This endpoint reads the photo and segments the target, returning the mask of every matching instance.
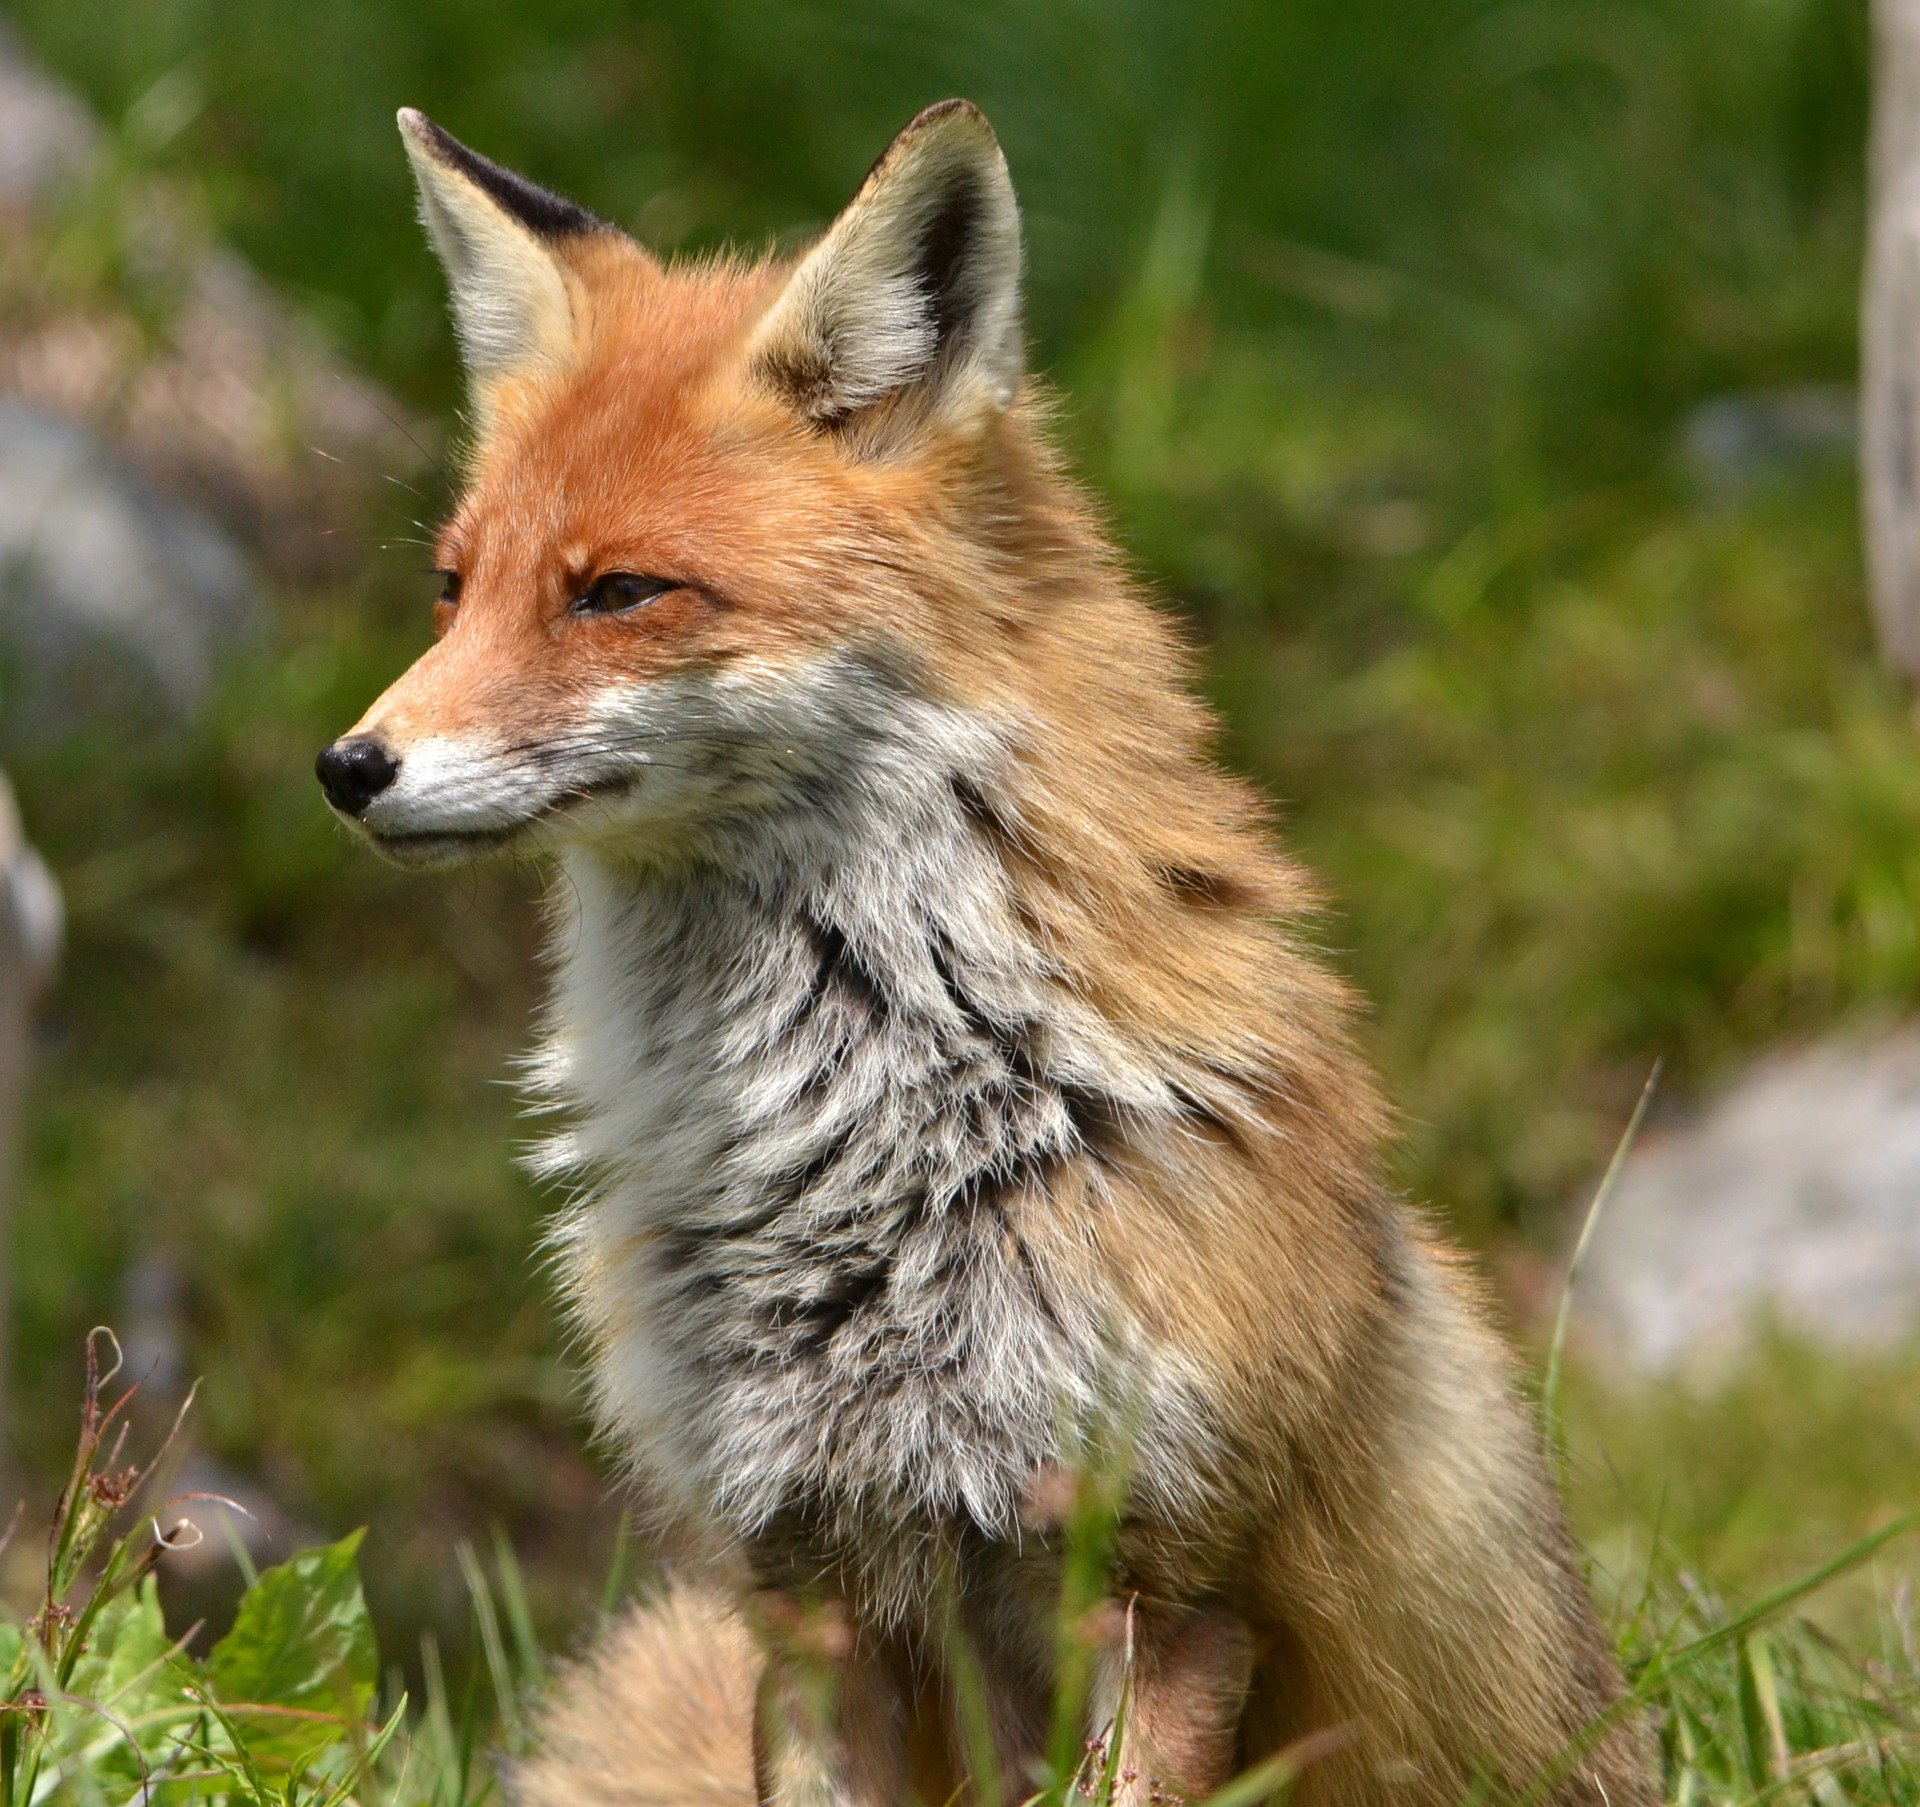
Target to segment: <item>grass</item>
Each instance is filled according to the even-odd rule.
[[[1742,1592],[1764,1590],[1913,1507],[1920,1451],[1920,1353],[1910,1350],[1841,1355],[1775,1336],[1735,1369],[1707,1382],[1604,1380],[1576,1362],[1567,1386],[1568,1490],[1574,1518],[1610,1592],[1626,1587],[1647,1564],[1656,1534],[1667,1559]],[[1843,1590],[1824,1603],[1834,1630],[1859,1631],[1874,1609],[1868,1596]]]
[[[198,1653],[195,1628],[168,1626],[155,1573],[227,1511],[216,1497],[165,1498],[173,1437],[130,1461],[128,1427],[138,1387],[116,1390],[119,1345],[102,1331],[89,1338],[78,1448],[48,1526],[39,1599],[30,1614],[0,1614],[0,1807],[243,1804],[247,1807],[479,1807],[504,1799],[500,1759],[524,1754],[536,1739],[542,1691],[553,1682],[510,1547],[499,1540],[491,1567],[468,1545],[458,1559],[484,1659],[462,1692],[451,1691],[431,1638],[421,1650],[419,1705],[381,1661],[357,1565],[363,1533],[298,1553],[261,1573],[236,1549],[245,1584],[229,1629]],[[1920,1512],[1908,1512],[1761,1594],[1720,1595],[1656,1542],[1614,1610],[1628,1696],[1618,1710],[1650,1713],[1659,1735],[1668,1801],[1680,1807],[1800,1800],[1819,1806],[1920,1801],[1920,1642],[1905,1581],[1874,1580],[1872,1562],[1905,1555],[1900,1540],[1920,1526]],[[1106,1574],[1123,1489],[1092,1467],[1075,1478],[1065,1513],[1057,1691],[1048,1760],[1034,1777],[989,1776],[980,1799],[1045,1807],[1108,1807],[1124,1772],[1125,1672],[1113,1719],[1086,1735],[1095,1641],[1112,1633]],[[1329,1742],[1312,1737],[1245,1772],[1199,1807],[1247,1807],[1282,1799]],[[1875,1610],[1859,1636],[1846,1642],[1801,1613],[1826,1587],[1850,1579]],[[1512,1801],[1545,1798],[1552,1771]],[[622,1593],[617,1577],[602,1604],[602,1618]],[[962,1718],[975,1692],[961,1686]]]
[[[769,236],[825,219],[895,124],[944,91],[975,93],[1001,127],[1027,205],[1036,346],[1080,464],[1110,500],[1123,541],[1201,641],[1232,757],[1268,785],[1285,832],[1330,884],[1327,947],[1374,1003],[1366,1034],[1405,1113],[1396,1178],[1496,1255],[1558,1250],[1654,1059],[1667,1062],[1656,1113],[1679,1111],[1755,1050],[1920,1002],[1920,759],[1906,694],[1878,665],[1861,592],[1854,478],[1844,459],[1788,455],[1732,480],[1687,452],[1703,404],[1852,379],[1866,67],[1864,0],[1302,0],[1282,6],[1023,0],[939,9],[917,0],[564,0],[15,0],[10,15],[108,119],[115,155],[22,277],[64,307],[107,301],[164,344],[172,305],[139,226],[149,180],[165,181],[205,237],[231,237],[343,346],[430,415],[455,402],[437,275],[420,245],[390,116],[405,101],[672,249]],[[533,883],[511,870],[419,880],[359,859],[322,816],[310,757],[425,641],[429,592],[407,519],[433,506],[393,492],[348,575],[276,582],[268,637],[226,671],[208,715],[184,733],[107,721],[50,741],[0,719],[0,750],[68,893],[73,941],[48,1024],[17,1224],[15,1455],[28,1476],[56,1475],[69,1435],[68,1354],[155,1258],[181,1276],[186,1366],[204,1376],[196,1438],[321,1535],[365,1525],[371,1610],[421,1693],[426,1630],[453,1678],[488,1663],[456,1552],[500,1523],[524,1565],[533,1622],[555,1634],[604,1566],[615,1519],[578,1432],[546,1293],[527,1263],[543,1203],[508,1164],[518,1127],[504,1079],[532,1007]],[[1579,1358],[1576,1321],[1566,1398],[1577,1516],[1624,1598],[1677,1564],[1753,1598],[1912,1505],[1920,1360],[1845,1361],[1781,1345],[1706,1394],[1604,1385]],[[1822,1625],[1883,1657],[1892,1597],[1860,1578]],[[1721,1650],[1714,1686],[1767,1728],[1767,1685]],[[1793,1630],[1767,1661],[1785,1700],[1803,1647]],[[1687,1594],[1660,1582],[1654,1624]]]

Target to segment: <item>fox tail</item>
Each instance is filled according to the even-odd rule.
[[[679,1583],[631,1611],[594,1650],[554,1684],[538,1750],[516,1768],[510,1792],[517,1807],[755,1807],[751,1721],[759,1658],[739,1617],[717,1593]]]

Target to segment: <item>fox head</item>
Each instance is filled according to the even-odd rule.
[[[1003,157],[987,121],[972,104],[952,100],[924,111],[897,136],[818,244],[795,260],[665,266],[620,230],[476,154],[411,109],[398,116],[428,234],[445,268],[475,428],[463,493],[438,538],[437,640],[318,761],[327,800],[384,851],[411,862],[586,842],[648,853],[697,850],[703,838],[782,811],[887,759],[889,749],[964,715],[966,656],[1027,558],[1020,470],[1036,456],[1019,423],[1023,375],[1019,214]]]

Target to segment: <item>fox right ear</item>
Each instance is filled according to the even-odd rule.
[[[559,249],[570,238],[608,229],[589,212],[475,153],[418,112],[407,107],[397,119],[417,184],[421,217],[447,275],[456,332],[483,432],[504,384],[571,362],[576,348],[575,299]]]
[[[1020,298],[1021,245],[1018,207],[1001,150],[984,116],[969,102],[953,100],[928,108],[900,132],[819,243],[801,259],[755,331],[749,351],[758,376],[818,427],[855,433],[872,426],[883,440],[935,414],[1008,407],[1020,388],[1024,357]]]

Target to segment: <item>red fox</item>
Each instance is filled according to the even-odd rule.
[[[630,1626],[561,1704],[550,1749],[518,1778],[526,1802],[888,1807],[967,1792],[982,1710],[961,1727],[952,1640],[972,1650],[1002,1800],[1024,1792],[1046,1741],[1059,1541],[1030,1510],[1098,1416],[1124,1396],[1132,1467],[1112,1576],[1117,1620],[1090,1732],[1126,1698],[1122,1803],[1205,1796],[1240,1766],[1311,1732],[1340,1729],[1298,1792],[1317,1807],[1443,1807],[1470,1795],[1642,1807],[1658,1798],[1647,1733],[1628,1709],[1510,1367],[1462,1260],[1382,1182],[1383,1106],[1349,1039],[1352,1001],[1303,939],[1315,888],[1266,838],[1255,793],[1216,767],[1188,656],[1062,470],[1023,358],[1020,215],[997,139],[975,106],[950,100],[909,123],[814,248],[797,257],[661,263],[611,225],[474,153],[414,111],[399,116],[470,380],[474,435],[463,493],[438,540],[437,641],[318,762],[327,798],[378,850],[405,862],[551,852],[554,989],[532,1085],[567,1122],[538,1158],[577,1186],[554,1235],[601,1426],[632,1471],[665,1542],[710,1579]]]

